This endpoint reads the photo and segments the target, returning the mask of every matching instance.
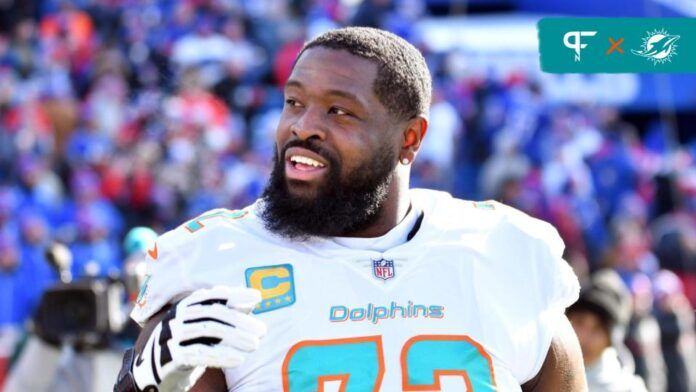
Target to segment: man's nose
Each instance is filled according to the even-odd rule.
[[[313,138],[317,138],[323,141],[326,137],[326,129],[324,123],[324,114],[320,109],[308,109],[304,111],[290,127],[292,134],[301,140],[307,140]]]

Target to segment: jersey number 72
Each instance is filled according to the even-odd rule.
[[[341,381],[340,392],[379,391],[385,370],[381,335],[352,338],[325,340],[310,340],[296,343],[288,352],[283,363],[283,391],[290,392],[323,391],[325,381]],[[402,348],[400,358],[402,378],[402,387],[404,391],[440,391],[440,376],[462,376],[469,392],[497,391],[496,387],[492,361],[481,345],[466,335],[418,335],[408,340]]]

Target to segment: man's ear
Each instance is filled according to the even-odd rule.
[[[428,127],[428,120],[426,116],[422,114],[420,114],[409,120],[403,134],[399,161],[404,164],[407,165],[413,162],[424,138]]]

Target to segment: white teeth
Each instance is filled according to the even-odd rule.
[[[316,167],[320,168],[325,166],[323,164],[317,161],[307,157],[296,155],[290,157],[290,161],[292,162],[299,163]]]

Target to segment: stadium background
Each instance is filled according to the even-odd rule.
[[[671,345],[693,337],[693,311],[696,295],[696,75],[552,75],[539,72],[535,22],[551,15],[681,17],[696,16],[696,4],[687,0],[552,1],[534,0],[192,0],[180,1],[136,0],[0,1],[0,368],[5,368],[43,291],[58,280],[44,260],[44,247],[52,240],[64,241],[74,253],[73,275],[122,275],[124,235],[134,226],[148,226],[161,233],[213,207],[238,208],[254,201],[266,183],[273,149],[272,137],[282,104],[281,86],[303,41],[337,25],[361,25],[385,28],[408,39],[423,51],[435,78],[429,135],[413,169],[413,186],[443,189],[465,199],[498,199],[556,225],[567,245],[566,257],[581,278],[602,265],[616,269],[631,290],[636,305],[627,343],[652,391],[668,390]],[[681,321],[676,328],[663,322],[665,315],[677,313]]]

